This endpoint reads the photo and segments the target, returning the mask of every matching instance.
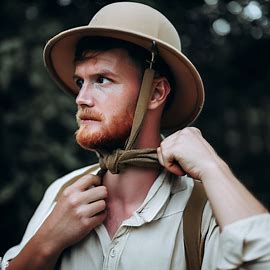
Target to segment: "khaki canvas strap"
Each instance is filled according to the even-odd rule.
[[[101,159],[99,160],[100,166],[103,170],[106,169],[113,173],[118,173],[123,170],[128,166],[135,166],[151,168],[159,168],[160,166],[157,156],[157,150],[155,149],[150,148],[146,148],[141,150],[136,149],[132,149],[127,151],[119,149],[114,151],[111,155],[106,155]]]
[[[203,211],[205,205],[207,201],[207,198],[205,193],[204,188],[202,183],[194,180],[194,187],[183,214],[183,230],[185,251],[187,270],[197,270],[201,269],[202,262],[204,249],[204,240],[201,235],[201,226]]]
[[[152,92],[152,84],[154,76],[154,70],[149,68],[145,70],[143,79],[138,99],[131,131],[128,141],[124,150],[122,149],[117,149],[111,153],[99,153],[101,154],[99,162],[102,169],[108,169],[112,173],[117,174],[127,166],[130,165],[134,166],[153,167],[153,165],[157,167],[159,166],[158,157],[157,159],[156,149],[132,149],[142,126],[144,117],[147,110],[149,100],[150,100]]]
[[[134,144],[142,125],[145,114],[147,110],[148,104],[150,100],[152,93],[152,85],[154,77],[155,72],[153,69],[147,68],[144,73],[144,74],[140,91],[138,99],[134,116],[134,120],[132,126],[131,132],[127,143],[125,148],[126,150],[130,150]]]
[[[57,201],[59,197],[64,190],[66,188],[74,183],[79,179],[85,175],[90,174],[97,170],[99,167],[99,165],[97,164],[93,166],[92,166],[88,169],[84,171],[84,172],[80,174],[75,176],[67,181],[64,185],[62,185],[56,196],[55,201]]]
[[[152,93],[152,85],[155,73],[155,71],[152,66],[154,62],[155,55],[155,51],[153,47],[152,52],[152,58],[149,62],[151,66],[145,70],[138,98],[133,121],[131,132],[128,140],[126,144],[125,149],[117,149],[111,153],[104,153],[100,152],[100,158],[99,162],[102,169],[108,169],[112,173],[117,174],[127,166],[152,167],[160,167],[159,162],[157,156],[156,149],[133,149],[134,145],[142,126],[143,122],[148,106]]]

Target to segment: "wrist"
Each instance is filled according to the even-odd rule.
[[[199,179],[203,182],[208,180],[215,179],[218,177],[225,176],[229,176],[227,175],[233,176],[233,175],[229,167],[221,158],[218,157],[214,160],[210,160],[212,161],[208,162],[203,171],[201,174],[201,179]]]
[[[43,265],[47,263],[45,262],[52,261],[52,262],[55,261],[55,263],[62,252],[64,248],[59,247],[56,245],[56,241],[50,241],[47,239],[39,236],[41,235],[38,234],[32,238],[32,242],[34,246],[38,247],[36,253],[35,258],[37,265]]]
[[[31,239],[25,246],[17,256],[12,259],[7,267],[7,270],[19,269],[26,270],[30,269],[33,270],[52,270],[55,266],[58,259],[61,253],[61,251],[53,248],[40,238],[38,234],[35,234]]]

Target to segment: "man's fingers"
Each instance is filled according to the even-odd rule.
[[[93,186],[97,186],[101,184],[101,177],[96,175],[88,174],[86,175],[85,175],[80,178],[72,185],[74,188],[78,188],[82,191],[88,189]]]
[[[187,174],[185,172],[178,163],[172,163],[167,166],[166,167],[167,170],[174,174],[179,176],[183,176]]]
[[[103,211],[93,216],[89,217],[83,217],[81,221],[84,226],[85,229],[87,229],[87,231],[90,231],[99,225],[106,219],[107,213],[106,211]]]
[[[172,156],[168,156],[164,155],[162,149],[161,151],[161,147],[158,147],[157,149],[157,153],[160,164],[164,167],[169,171],[174,174],[179,175],[177,176],[182,176],[186,174],[179,164],[178,163]]]
[[[100,177],[99,177],[92,175],[85,175],[79,179],[74,183],[66,188],[64,190],[62,194],[62,198],[67,202],[70,207],[75,208],[83,204],[89,204],[99,200],[102,200],[107,198],[108,194],[107,190],[105,186],[95,186],[100,183]]]
[[[106,206],[106,204],[105,200],[101,200],[94,202],[90,204],[83,205],[78,208],[77,213],[78,216],[90,218],[105,210]]]
[[[94,187],[89,189],[85,191],[80,191],[70,192],[72,191],[71,189],[64,191],[64,195],[67,200],[68,204],[73,208],[79,207],[80,205],[84,205],[91,204],[97,201],[106,199],[108,195],[107,190],[105,186],[97,186],[99,187]]]
[[[162,154],[161,149],[159,146],[157,149],[157,154],[159,162],[162,166],[164,166],[164,162]]]
[[[85,191],[81,194],[81,198],[83,202],[88,203],[94,202],[102,199],[106,199],[108,195],[107,188],[104,186],[99,186],[97,187],[91,188]]]
[[[158,148],[157,147],[157,152],[159,161],[162,166],[166,168],[173,162],[173,160],[172,156],[168,155],[167,155],[166,151],[162,146]]]
[[[105,219],[107,215],[107,213],[108,212],[104,211],[100,213],[92,217],[91,217],[90,221],[91,223],[91,227],[94,228],[101,224]]]

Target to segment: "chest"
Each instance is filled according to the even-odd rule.
[[[107,204],[107,216],[103,224],[105,227],[111,239],[112,239],[117,232],[121,225],[124,221],[129,219],[133,214],[138,206],[137,205],[128,207],[123,207],[123,205],[119,203],[111,202]]]
[[[65,265],[65,257],[63,261],[63,269],[68,270],[74,269],[68,267],[74,259],[74,265],[80,266],[80,263],[88,261],[88,265],[93,265],[93,270],[107,269],[124,270],[124,269],[135,270],[139,269],[143,270],[150,269],[157,270],[161,269],[166,270],[176,269],[185,270],[185,263],[183,239],[181,225],[181,213],[174,213],[176,214],[152,221],[148,223],[138,217],[132,217],[121,224],[113,238],[109,237],[108,227],[112,225],[119,224],[119,220],[115,220],[111,223],[107,221],[108,226],[102,225],[95,229],[95,233],[91,233],[88,239],[82,242],[79,247],[74,247],[76,248],[69,257]],[[75,269],[88,269],[86,268],[74,268]]]
[[[108,213],[107,217],[103,223],[109,235],[110,239],[112,239],[116,233],[118,229],[124,220],[126,218],[122,215],[119,215],[118,211],[108,211]]]

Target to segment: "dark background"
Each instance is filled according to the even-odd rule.
[[[67,28],[87,24],[91,16],[104,5],[115,1],[60,0],[56,1],[41,1],[3,0],[0,5],[0,20],[1,24],[0,39],[0,120],[1,125],[0,136],[1,161],[0,172],[0,213],[1,217],[0,232],[0,256],[10,247],[19,242],[27,223],[48,185],[55,179],[72,170],[93,162],[95,158],[92,154],[79,148],[75,143],[74,136],[76,125],[74,118],[76,107],[73,99],[56,88],[43,67],[42,51],[46,41],[55,34]],[[195,124],[217,151],[229,164],[239,179],[268,207],[270,206],[269,188],[270,170],[269,162],[270,148],[270,96],[269,92],[270,82],[269,52],[270,48],[270,0],[245,1],[247,0],[229,1],[218,0],[192,1],[169,0],[149,1],[139,1],[148,4],[163,12],[175,25],[181,35],[183,51],[197,67],[205,83],[206,101],[203,112]]]

